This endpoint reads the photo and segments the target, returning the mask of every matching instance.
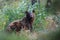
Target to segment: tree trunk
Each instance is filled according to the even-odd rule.
[[[46,8],[50,8],[52,4],[52,1],[51,0],[47,0]]]
[[[38,1],[36,0],[31,0],[32,5],[36,3]]]

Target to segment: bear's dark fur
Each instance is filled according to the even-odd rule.
[[[32,13],[27,11],[25,12],[26,16],[21,20],[16,20],[10,23],[7,28],[7,31],[14,31],[18,32],[22,29],[26,30],[30,30],[32,33],[32,28],[33,30],[32,26],[34,19],[34,13],[35,11],[33,9]]]

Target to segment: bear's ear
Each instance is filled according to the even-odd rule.
[[[25,13],[28,13],[28,11],[25,11]]]
[[[35,13],[35,10],[32,10],[33,13]]]

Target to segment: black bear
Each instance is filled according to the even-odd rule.
[[[10,23],[7,28],[7,31],[12,32],[13,31],[18,32],[22,29],[26,30],[30,30],[32,32],[33,27],[32,29],[32,27],[34,19],[34,15],[35,11],[33,10],[32,12],[28,12],[28,11],[25,12],[26,16],[21,20],[16,20]]]

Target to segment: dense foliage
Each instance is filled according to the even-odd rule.
[[[47,0],[43,0],[44,1],[40,0],[40,3],[39,0],[37,0],[37,2],[34,5],[32,5],[30,0],[0,0],[0,40],[55,40],[54,38],[56,38],[56,40],[58,39],[59,40],[59,36],[60,34],[59,34],[60,32],[59,32],[60,30],[57,29],[60,28],[60,19],[59,18],[60,18],[59,10],[60,10],[58,6],[60,1],[59,0],[52,0],[52,4],[50,8],[46,8]],[[21,32],[20,35],[18,36],[15,33],[9,34],[4,31],[3,31],[8,25],[11,22],[15,20],[19,20],[19,19],[22,19],[25,16],[25,13],[24,12],[27,10],[29,11],[32,11],[34,9],[35,10],[35,19],[33,24],[34,32],[33,33],[26,33],[26,32],[22,31]],[[56,25],[58,25],[59,27],[56,29]],[[49,31],[53,29],[53,31]],[[58,4],[58,5],[57,4]],[[56,6],[57,5],[57,6]],[[58,14],[57,13],[58,13]],[[56,24],[57,23],[57,24]]]

